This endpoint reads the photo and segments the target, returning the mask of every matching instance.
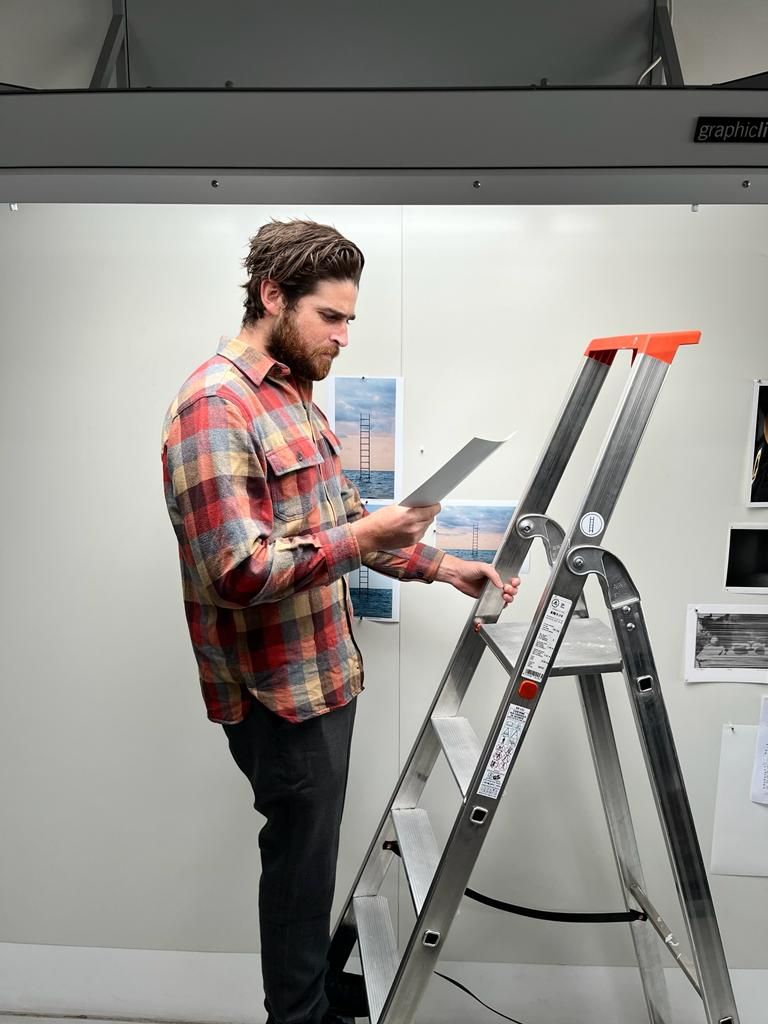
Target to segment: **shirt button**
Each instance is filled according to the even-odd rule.
[[[304,456],[303,455],[301,452],[297,452],[297,459],[299,462],[303,461]]]

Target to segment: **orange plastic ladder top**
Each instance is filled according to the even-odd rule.
[[[633,349],[635,354],[645,354],[668,363],[672,362],[679,346],[697,344],[701,336],[701,331],[690,331],[686,332],[676,332],[632,335],[593,339],[584,354],[603,361],[611,361],[616,351],[620,349]],[[607,359],[601,357],[598,353],[610,353]]]

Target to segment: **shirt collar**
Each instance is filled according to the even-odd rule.
[[[289,368],[263,352],[238,339],[221,337],[216,353],[227,359],[239,368],[256,386],[260,385],[266,376],[285,377],[290,375]]]

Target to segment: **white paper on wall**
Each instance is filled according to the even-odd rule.
[[[752,775],[751,800],[755,803],[768,805],[768,696],[763,696],[761,702],[761,709],[757,732]]]
[[[711,861],[712,874],[768,876],[768,806],[752,802],[750,798],[750,784],[757,731],[757,726],[727,725],[723,727],[714,821]]]

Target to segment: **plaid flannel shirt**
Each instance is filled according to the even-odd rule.
[[[166,414],[162,437],[162,460],[166,504],[178,542],[185,612],[209,720],[236,724],[246,715],[251,693],[278,715],[296,723],[345,704],[363,689],[362,659],[351,632],[352,609],[344,576],[361,565],[360,551],[349,524],[367,513],[353,484],[341,473],[340,444],[321,411],[311,400],[311,383],[297,381],[286,366],[238,340],[222,339],[216,355],[197,369],[183,385]],[[443,553],[422,543],[413,547],[365,556],[366,565],[397,579],[433,582]]]

